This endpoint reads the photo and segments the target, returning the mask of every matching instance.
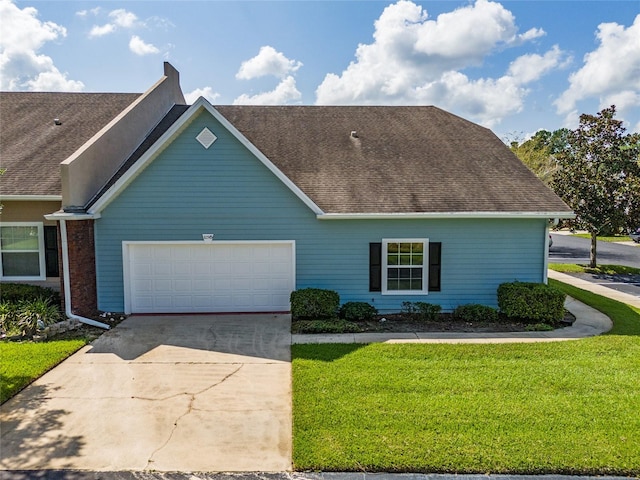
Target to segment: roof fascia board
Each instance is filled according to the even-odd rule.
[[[126,188],[166,146],[169,142],[183,130],[201,111],[205,110],[209,113],[259,160],[304,203],[317,215],[321,215],[325,213],[285,175],[257,148],[203,97],[200,97],[154,144],[110,189],[92,205],[88,212],[92,214],[100,212]]]
[[[101,214],[76,213],[70,213],[62,211],[58,211],[51,214],[44,215],[44,218],[51,221],[58,221],[63,220],[67,221],[97,219],[101,217]]]
[[[565,212],[421,212],[419,213],[364,213],[342,214],[333,214],[333,213],[317,215],[318,220],[378,220],[401,219],[476,219],[482,218],[485,219],[493,218],[502,219],[540,219],[544,218],[549,219],[570,219],[575,218],[576,214]]]
[[[0,195],[0,200],[3,201],[61,201],[63,196],[59,195]]]

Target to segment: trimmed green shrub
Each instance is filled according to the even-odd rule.
[[[561,320],[564,316],[564,303],[566,296],[563,292],[553,287],[541,283],[519,282],[512,282],[499,285],[497,293],[500,311],[511,318],[515,318],[522,319],[534,322],[553,322]]]
[[[333,320],[300,320],[292,323],[292,333],[300,334],[323,333],[358,333],[364,331],[357,323],[351,322],[341,319],[335,319]]]
[[[361,321],[372,320],[378,312],[376,308],[365,302],[347,302],[341,306],[339,314],[341,318],[350,321]]]
[[[319,319],[334,318],[337,314],[340,301],[338,293],[336,291],[314,288],[307,288],[291,292],[290,296],[292,319]]]
[[[442,309],[440,305],[423,302],[403,302],[402,305],[401,313],[409,317],[414,320],[427,322],[428,321],[436,321]]]
[[[498,312],[493,308],[485,305],[477,304],[468,304],[464,305],[461,305],[456,308],[453,313],[454,318],[467,322],[496,322],[498,319]]]
[[[15,283],[2,283],[0,286],[0,297],[3,302],[11,302],[16,303],[25,300],[31,300],[39,298],[49,298],[52,304],[60,305],[61,301],[60,293],[50,288],[34,285]]]
[[[25,335],[34,335],[38,330],[42,330],[47,326],[62,320],[62,316],[60,312],[59,306],[51,304],[51,298],[44,298],[40,297],[32,300],[23,300],[18,303],[17,325],[23,331]]]

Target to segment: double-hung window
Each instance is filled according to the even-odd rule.
[[[441,255],[442,247],[440,242],[431,242],[426,238],[412,238],[410,239],[383,239],[381,243],[369,243],[369,291],[392,295],[397,294],[416,294],[422,295],[441,290]]]
[[[382,244],[382,293],[391,294],[426,294],[428,290],[428,239],[383,239]]]
[[[43,223],[7,223],[0,224],[0,271],[2,280],[46,280],[46,271]]]

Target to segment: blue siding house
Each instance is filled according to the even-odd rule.
[[[62,164],[62,209],[45,217],[59,224],[66,303],[73,314],[88,315],[96,310],[131,313],[246,312],[288,312],[292,290],[313,287],[337,290],[342,301],[370,302],[382,313],[399,311],[405,300],[440,304],[446,312],[461,304],[478,303],[495,306],[497,285],[508,281],[546,282],[549,221],[573,216],[571,210],[526,168],[490,130],[434,107],[212,106],[204,97],[187,106],[177,85],[177,73],[168,63],[165,67],[166,86],[160,81]]]
[[[518,281],[545,282],[548,220],[570,214],[569,209],[539,182],[491,132],[433,107],[214,107],[202,98],[182,112],[153,145],[131,161],[86,211],[95,217],[95,239],[98,309],[130,313],[274,311],[288,311],[288,296],[293,289],[312,287],[336,290],[343,301],[366,301],[382,312],[399,311],[403,301],[429,301],[449,310],[467,302],[496,306],[496,289],[501,282]],[[430,142],[446,142],[446,148],[426,146]],[[465,157],[453,165],[448,154]]]

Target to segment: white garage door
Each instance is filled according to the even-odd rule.
[[[125,309],[130,313],[243,312],[277,312],[290,310],[290,293],[295,288],[294,241],[281,242],[215,242],[151,243],[125,242],[123,246],[125,287]]]

